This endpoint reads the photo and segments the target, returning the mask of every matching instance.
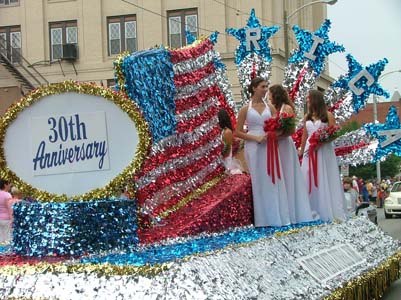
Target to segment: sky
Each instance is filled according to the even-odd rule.
[[[392,71],[401,70],[401,0],[339,0],[333,5],[328,5],[327,10],[327,16],[331,23],[331,28],[329,32],[329,39],[345,46],[345,52],[332,54],[329,57],[329,64],[330,74],[333,78],[337,79],[339,75],[346,74],[348,70],[348,66],[345,55],[349,53],[353,55],[355,59],[365,67],[382,59],[386,58],[390,61],[385,67],[382,75]],[[382,77],[379,81],[383,88],[389,92],[391,97],[396,90],[401,94],[401,72],[396,72]],[[379,101],[385,101],[385,97],[379,97]]]

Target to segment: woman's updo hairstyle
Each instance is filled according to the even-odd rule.
[[[260,77],[255,77],[251,82],[248,87],[248,91],[252,96],[254,93],[254,88],[256,88],[261,82],[265,82],[266,80]]]

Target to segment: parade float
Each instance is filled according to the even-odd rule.
[[[252,194],[248,174],[226,176],[221,156],[222,146],[217,117],[218,110],[224,108],[235,123],[236,111],[224,65],[214,48],[218,37],[217,33],[193,41],[189,46],[178,49],[159,47],[120,56],[114,65],[118,92],[90,84],[67,81],[38,88],[10,107],[0,122],[0,158],[1,176],[19,188],[29,199],[14,205],[13,241],[0,247],[0,296],[7,299],[313,299],[378,299],[392,282],[400,277],[401,247],[397,242],[364,217],[352,218],[345,222],[325,223],[318,221],[281,227],[256,228],[252,226]],[[283,83],[289,90],[297,109],[301,109],[307,91],[316,83],[328,54],[345,49],[328,39],[330,23],[327,19],[315,33],[294,27],[299,46],[290,56]],[[387,61],[383,60],[364,68],[349,54],[349,72],[338,79],[326,93],[326,101],[339,123],[364,106],[370,94],[387,95],[377,81]],[[391,110],[386,124],[368,125],[335,141],[340,163],[370,161],[400,149],[396,135],[400,125],[397,113]],[[246,102],[246,87],[253,76],[270,77],[271,59],[268,40],[279,28],[261,26],[253,10],[245,28],[226,30],[241,41],[236,53],[239,79]],[[293,141],[300,137],[298,130]]]

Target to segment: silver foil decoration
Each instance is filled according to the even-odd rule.
[[[333,141],[333,146],[337,149],[344,147],[351,147],[360,144],[366,144],[366,146],[353,150],[352,152],[344,155],[337,156],[337,160],[340,165],[352,165],[354,166],[364,164],[371,163],[373,159],[377,145],[377,140],[370,137],[367,133],[363,127],[354,131],[345,134]]]
[[[335,140],[333,142],[334,147],[337,148],[351,146],[362,143],[370,144],[372,140],[371,139],[364,128],[361,128],[354,131],[350,132],[349,132],[339,137]]]
[[[217,79],[217,83],[220,89],[225,96],[227,102],[236,114],[238,113],[238,108],[237,110],[236,102],[233,97],[231,84],[229,81],[226,70],[225,68],[217,68],[216,70],[218,81]],[[214,50],[212,50],[214,57],[215,61],[222,61],[221,58],[220,53]]]
[[[166,202],[172,198],[178,195],[183,195],[195,189],[199,186],[198,182],[203,182],[205,177],[222,164],[222,160],[219,156],[215,161],[211,162],[207,167],[203,169],[198,172],[193,176],[187,179],[170,185],[165,188],[160,190],[153,194],[151,198],[146,199],[144,204],[141,208],[141,212],[145,214],[149,214],[159,205]]]
[[[401,250],[400,243],[389,236],[365,217],[358,217],[343,223],[319,226],[283,235],[279,234],[246,244],[239,245],[173,262],[168,270],[153,276],[101,276],[93,274],[66,274],[0,275],[0,297],[5,298],[56,299],[155,299],[243,299],[302,300],[306,299],[317,300],[329,295],[336,289],[353,279],[379,266],[389,257]],[[343,243],[350,244],[366,261],[366,262],[323,283],[316,280],[299,264],[298,259]]]
[[[303,116],[304,108],[309,90],[315,87],[317,78],[316,72],[310,67],[308,62],[306,61],[304,62],[300,62],[289,64],[286,66],[284,74],[283,86],[286,87],[289,92],[296,86],[298,79],[298,90],[295,96],[294,100],[295,108],[295,112],[297,116]],[[300,76],[303,76],[303,78],[299,79]]]
[[[355,113],[352,104],[352,94],[350,91],[340,88],[332,87],[330,86],[326,91],[324,97],[327,106],[334,116],[337,124],[339,124],[347,120]]]
[[[268,83],[270,82],[271,72],[271,62],[267,61],[262,57],[255,53],[251,53],[246,57],[242,60],[237,69],[239,82],[241,87],[241,98],[242,96],[241,106],[247,103],[251,95],[248,91],[248,87],[251,82],[253,74],[258,77],[265,79]]]

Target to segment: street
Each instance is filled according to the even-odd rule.
[[[391,219],[385,219],[383,209],[377,209],[378,219],[378,224],[381,229],[397,240],[401,241],[401,217],[394,217]],[[397,300],[401,299],[401,279],[400,279],[393,283],[385,294],[382,299],[385,300]]]

